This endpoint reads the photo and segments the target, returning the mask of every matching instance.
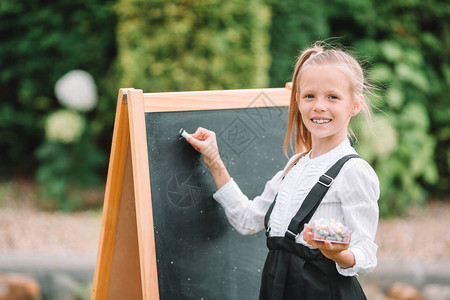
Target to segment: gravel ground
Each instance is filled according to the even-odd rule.
[[[0,209],[0,253],[11,253],[30,254],[28,253],[51,255],[70,255],[77,254],[84,255],[95,254],[97,250],[100,231],[101,217],[99,213],[78,213],[71,215],[59,213],[50,213],[28,210]]]
[[[38,196],[38,189],[34,184],[27,181],[0,182],[0,254],[7,253],[49,255],[96,255],[97,251],[101,224],[101,210],[72,213],[52,212],[46,211],[36,205],[39,201]],[[99,205],[103,200],[103,189],[86,191],[83,195],[90,203],[95,202]]]
[[[379,247],[378,252],[378,259],[404,261],[418,260],[423,261],[439,261],[441,260],[450,261],[450,233],[449,229],[450,211],[450,200],[444,201],[429,201],[423,209],[412,209],[405,217],[380,220],[376,240]]]
[[[68,214],[57,212],[45,212],[38,209],[34,206],[36,191],[36,187],[23,183],[16,183],[0,184],[0,253],[29,253],[51,255],[96,255],[97,251],[101,222],[101,211],[87,212]],[[450,232],[448,228],[450,217],[450,200],[448,201],[430,201],[424,209],[412,209],[405,217],[380,220],[376,241],[379,247],[378,254],[379,260],[410,261],[414,260],[429,261],[450,261]],[[102,195],[97,195],[100,200]]]

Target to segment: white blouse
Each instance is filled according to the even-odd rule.
[[[264,216],[278,192],[277,200],[269,220],[269,224],[271,228],[270,236],[284,236],[291,220],[295,216],[306,196],[322,174],[326,172],[337,160],[348,154],[357,154],[347,138],[334,149],[313,159],[310,158],[310,153],[302,157],[282,180],[284,171],[300,154],[294,155],[287,164],[284,170],[278,172],[271,180],[266,183],[263,193],[252,201],[247,198],[232,179],[217,191],[213,196],[223,207],[230,223],[241,234],[254,234],[264,228]],[[359,158],[353,158],[346,162],[318,207],[311,220],[320,218],[333,219],[342,223],[352,230],[352,235],[349,250],[353,252],[355,259],[355,266],[345,269],[336,264],[337,271],[344,276],[351,276],[358,275],[372,271],[377,263],[376,253],[378,248],[374,241],[378,223],[379,212],[377,203],[379,196],[379,183],[377,175],[367,162]],[[313,248],[303,240],[301,233],[295,241],[308,247]]]

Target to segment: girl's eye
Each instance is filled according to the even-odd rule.
[[[333,100],[337,100],[339,98],[337,96],[331,95],[328,97]]]
[[[315,97],[311,94],[307,94],[306,96],[305,94],[305,98],[310,99],[314,98]]]

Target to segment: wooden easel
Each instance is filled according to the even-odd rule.
[[[275,89],[258,89],[165,93],[145,93],[141,90],[120,88],[118,98],[103,209],[101,233],[91,299],[159,299],[159,291],[157,269],[157,255],[155,249],[155,243],[149,169],[149,165],[145,119],[145,112],[191,111],[196,110],[213,110],[235,108],[244,108],[263,91],[272,100],[264,106],[289,106],[290,91],[286,88]]]

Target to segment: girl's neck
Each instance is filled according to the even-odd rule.
[[[344,141],[347,137],[343,137],[345,138],[335,139],[331,141],[325,141],[322,139],[312,140],[312,146],[310,156],[311,160],[312,159],[316,158],[330,151],[335,148]]]

